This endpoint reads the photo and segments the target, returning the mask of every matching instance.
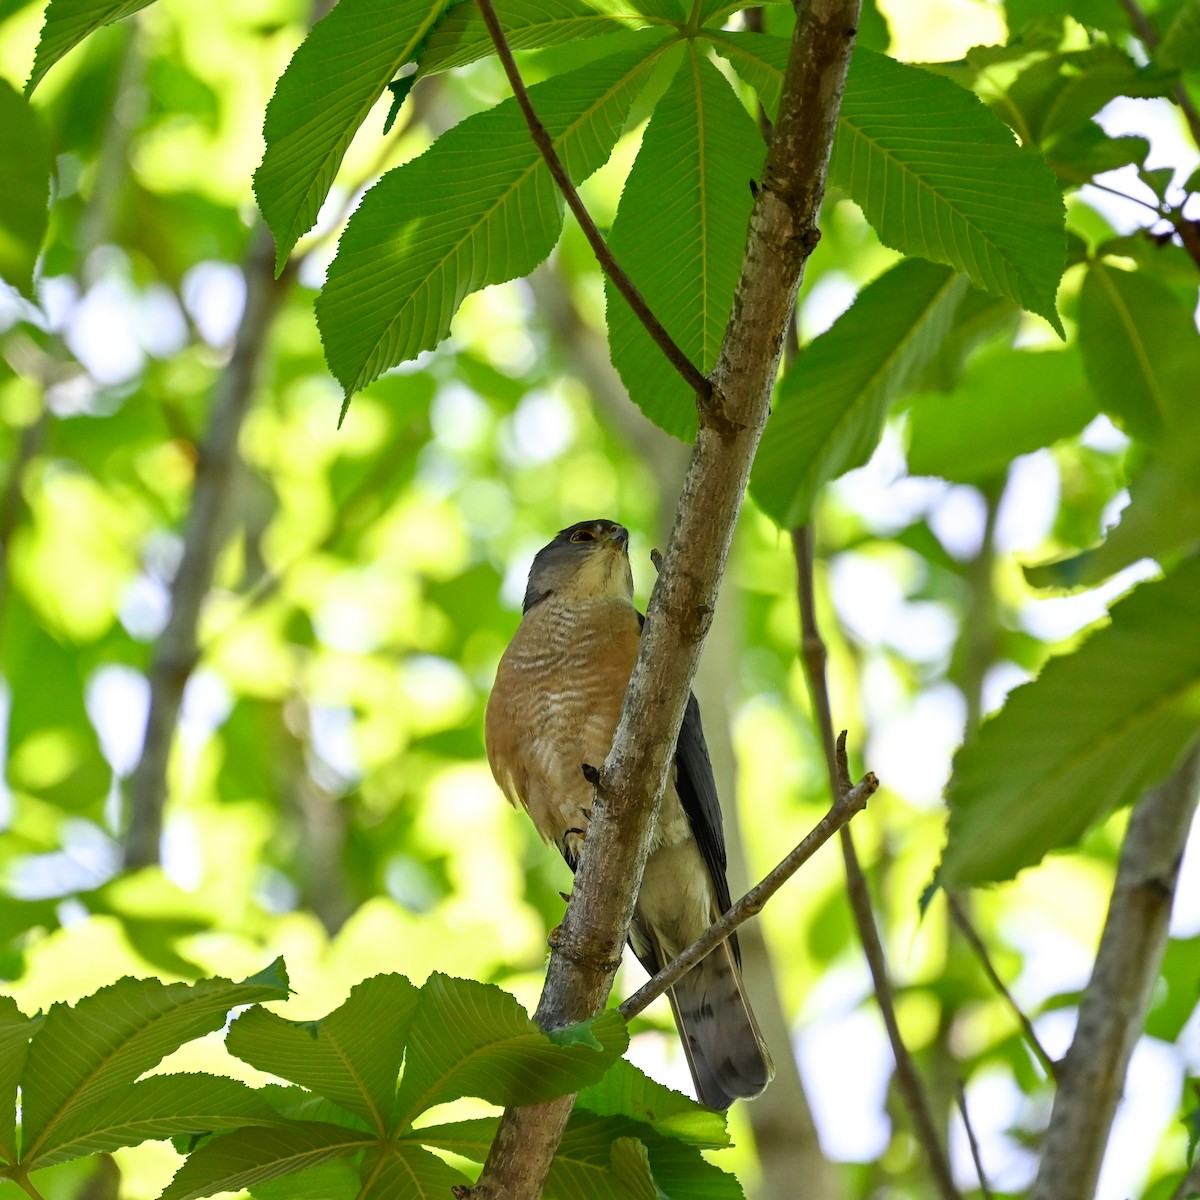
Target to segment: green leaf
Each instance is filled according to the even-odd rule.
[[[1075,349],[1035,352],[994,345],[974,357],[953,393],[926,393],[915,398],[909,410],[909,471],[915,475],[935,475],[955,482],[973,483],[1004,476],[1012,459],[1080,431],[1097,413],[1096,402],[1085,380],[1080,356]]]
[[[32,278],[47,225],[51,161],[49,145],[35,113],[27,101],[4,80],[0,80],[0,176],[4,181],[5,201],[0,207],[0,276],[27,297],[32,297]]]
[[[403,976],[391,974],[373,977],[354,987],[343,1005],[318,1022],[292,1022],[258,1007],[236,1019],[225,1041],[230,1052],[259,1069],[294,1082],[364,1118],[381,1134],[386,1133],[410,1022],[421,993]]]
[[[514,49],[544,48],[602,36],[643,25],[648,20],[631,3],[593,4],[585,0],[497,0],[494,6],[510,47]],[[466,0],[452,5],[431,35],[421,56],[417,77],[463,66],[494,53],[493,43],[474,0]]]
[[[1185,939],[1171,938],[1167,944],[1160,969],[1160,976],[1163,986],[1156,988],[1146,1022],[1145,1033],[1168,1043],[1176,1042],[1195,1010],[1200,992],[1200,936]]]
[[[157,1075],[124,1088],[116,1098],[110,1097],[76,1112],[56,1129],[53,1139],[37,1157],[24,1162],[29,1169],[46,1167],[88,1154],[109,1152],[149,1140],[162,1140],[181,1135],[226,1132],[246,1126],[276,1126],[284,1123],[259,1092],[236,1080],[201,1074]]]
[[[256,1183],[251,1193],[255,1200],[357,1200],[361,1187],[360,1173],[351,1162],[344,1158],[336,1158],[279,1178]]]
[[[153,0],[50,0],[35,55],[34,65],[24,92],[29,96],[50,68],[70,50],[99,28],[127,17],[148,6]]]
[[[79,1001],[73,1008],[63,1003],[52,1005],[32,1043],[22,1083],[23,1156],[32,1160],[59,1145],[69,1118],[128,1087],[145,1072],[184,1043],[221,1027],[230,1007],[285,998],[288,990],[281,960],[263,972],[240,983],[212,977],[191,985],[180,983],[165,985],[154,979],[123,979]]]
[[[35,1030],[35,1022],[21,1013],[12,997],[2,996],[0,1000],[0,1155],[8,1163],[15,1164],[17,1160],[15,1128],[17,1086],[27,1058],[29,1040]]]
[[[418,59],[422,45],[444,11],[448,0],[341,0],[315,25],[296,51],[279,81],[266,111],[263,133],[267,148],[254,178],[254,189],[261,211],[277,241],[276,269],[281,271],[298,239],[312,227],[352,138],[377,100],[402,67]]]
[[[668,1200],[664,1193],[657,1187],[651,1173],[648,1153],[643,1143],[632,1137],[617,1138],[612,1144],[610,1161],[613,1175],[625,1196],[632,1200]]]
[[[295,1173],[359,1151],[374,1143],[373,1137],[340,1126],[313,1122],[295,1122],[281,1128],[249,1128],[221,1136],[200,1146],[192,1152],[161,1195],[159,1200],[195,1200],[219,1192],[251,1188],[260,1182]]]
[[[760,176],[766,149],[757,128],[726,80],[693,45],[654,111],[623,192],[608,242],[614,255],[672,338],[701,371],[707,374],[717,359],[736,288],[753,199],[750,183]],[[679,438],[692,438],[696,427],[695,396],[611,284],[605,282],[611,355],[631,398],[652,421]]]
[[[886,246],[964,271],[978,288],[1011,299],[1044,318],[1062,335],[1054,298],[1065,264],[1064,208],[1053,173],[1035,149],[1017,147],[1010,129],[974,95],[945,78],[859,47],[850,65],[830,167],[830,183],[843,188],[862,210]],[[784,39],[748,33],[720,33],[713,45],[758,92],[769,111],[775,111],[788,55]]]
[[[432,1153],[410,1142],[402,1141],[389,1145],[387,1152],[376,1155],[365,1164],[362,1186],[355,1200],[449,1200],[455,1187],[469,1186],[472,1181]]]
[[[948,269],[915,259],[899,263],[863,289],[850,308],[804,350],[782,382],[751,475],[751,493],[765,513],[786,529],[807,521],[820,488],[830,480],[867,460],[878,442],[889,405],[918,370],[935,356],[968,285],[965,277]]]
[[[1160,581],[1143,584],[1112,609],[1111,624],[1095,633],[1074,652],[1049,660],[1038,679],[1013,691],[1003,709],[984,724],[975,740],[958,752],[947,793],[950,815],[948,840],[938,877],[947,888],[1008,879],[1055,848],[1073,844],[1090,825],[1163,779],[1200,732],[1200,638],[1196,638],[1196,613],[1200,611],[1200,557],[1193,557]]]
[[[1095,175],[1131,164],[1142,165],[1150,151],[1150,142],[1145,138],[1133,136],[1109,137],[1096,122],[1086,122],[1076,130],[1055,139],[1046,148],[1047,160],[1061,179],[1068,183],[1079,184],[1090,182]]]
[[[610,1010],[585,1023],[600,1049],[592,1049],[584,1038],[568,1045],[556,1044],[528,1017],[513,997],[495,986],[435,974],[425,983],[411,1027],[404,1071],[396,1101],[394,1129],[404,1128],[419,1114],[437,1104],[464,1096],[475,1096],[502,1106],[539,1103],[570,1093],[598,1080],[629,1043],[624,1018]]]
[[[655,1082],[626,1060],[620,1059],[612,1065],[599,1082],[581,1090],[577,1097],[576,1106],[600,1116],[624,1116],[646,1123],[661,1134],[701,1148],[718,1149],[730,1145],[725,1114],[707,1108],[689,1097]]]
[[[512,98],[489,111],[468,118],[443,135],[421,157],[388,173],[370,190],[348,224],[316,307],[328,363],[349,396],[391,367],[437,344],[447,333],[460,301],[471,291],[527,273],[550,253],[561,229],[561,200]],[[607,160],[631,105],[652,71],[658,52],[647,42],[642,50],[612,56],[531,87],[530,95],[572,179],[580,182]]]
[[[1200,340],[1191,311],[1163,284],[1145,272],[1123,270],[1103,259],[1089,264],[1079,300],[1079,342],[1088,378],[1103,406],[1134,436],[1152,440],[1181,418],[1194,403],[1200,371]]]
[[[1163,66],[1185,70],[1200,70],[1200,0],[1184,0],[1164,34],[1154,54],[1155,60]]]

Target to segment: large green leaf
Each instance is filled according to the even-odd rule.
[[[640,26],[650,21],[631,4],[615,3],[590,3],[586,0],[495,0],[495,8],[510,47],[514,49],[544,48],[605,35]],[[462,66],[494,53],[494,47],[475,0],[457,0],[431,35],[420,58],[418,77]]]
[[[31,94],[48,70],[71,49],[101,27],[127,17],[148,6],[153,0],[50,0],[35,55],[35,60],[25,91],[26,95]]]
[[[27,1058],[29,1040],[35,1028],[34,1022],[19,1011],[12,997],[2,996],[0,1000],[0,1157],[10,1164],[15,1163],[17,1158],[15,1128],[17,1086]]]
[[[32,1170],[94,1153],[104,1153],[150,1140],[161,1140],[177,1136],[224,1132],[248,1126],[276,1126],[284,1123],[259,1092],[236,1080],[203,1074],[156,1075],[121,1090],[119,1094],[77,1111],[56,1129],[52,1144],[24,1165]]]
[[[645,1122],[662,1134],[702,1148],[717,1149],[730,1145],[725,1115],[708,1108],[689,1097],[655,1082],[625,1059],[620,1059],[612,1065],[599,1082],[579,1091],[575,1105],[599,1116],[621,1115]]]
[[[702,372],[709,371],[717,359],[736,287],[753,199],[750,184],[760,175],[766,149],[755,125],[725,79],[693,44],[651,119],[626,183],[609,240],[614,255],[675,342]],[[633,401],[656,423],[677,437],[690,438],[696,427],[695,396],[607,279],[608,333],[612,358]]]
[[[1085,380],[1081,358],[1075,349],[1042,352],[1015,350],[1004,344],[983,349],[972,361],[952,393],[933,392],[916,396],[909,410],[909,471],[915,475],[935,475],[952,481],[972,483],[1003,476],[1013,458],[1045,446],[1080,430],[1098,413],[1095,399]]]
[[[1200,639],[1196,635],[1196,615],[1200,610],[1200,557],[1192,557],[1162,580],[1145,584],[1113,608],[1111,624],[1095,633],[1074,652],[1050,660],[1037,680],[1013,691],[1004,707],[956,757],[947,795],[950,812],[949,835],[938,877],[948,887],[1008,879],[1055,848],[1073,844],[1090,825],[1164,778],[1200,733]]]
[[[425,154],[385,175],[367,195],[348,224],[316,307],[328,363],[349,396],[391,367],[439,343],[462,299],[474,290],[527,273],[550,253],[561,229],[561,200],[512,98],[489,111],[468,118],[439,138]],[[643,50],[611,56],[532,87],[531,97],[573,181],[583,180],[605,162],[621,131],[630,106],[649,76],[662,44],[661,34],[650,33]]]
[[[261,1070],[295,1082],[361,1116],[381,1134],[386,1133],[410,1022],[419,998],[419,990],[402,976],[391,974],[372,977],[353,988],[345,1004],[318,1022],[292,1022],[258,1007],[237,1018],[225,1040],[230,1052]]]
[[[303,40],[279,80],[266,112],[263,131],[266,144],[263,160],[254,177],[254,189],[262,212],[277,241],[277,270],[281,270],[297,240],[313,225],[352,138],[383,91],[402,67],[418,58],[423,43],[446,7],[447,0],[340,0]]]
[[[889,405],[918,370],[936,354],[967,287],[966,277],[947,268],[912,258],[898,264],[863,289],[851,307],[824,333],[807,346],[783,380],[752,471],[751,490],[755,500],[771,518],[787,529],[807,521],[821,485],[867,460],[878,442]]]
[[[364,1166],[362,1186],[355,1200],[445,1200],[453,1195],[453,1188],[470,1186],[471,1180],[422,1147],[407,1141],[400,1141],[389,1145],[387,1151],[373,1156]]]
[[[974,95],[948,79],[861,48],[856,51],[849,70],[830,167],[830,182],[843,188],[860,207],[886,246],[965,271],[977,288],[1009,298],[1045,318],[1062,333],[1054,299],[1065,264],[1064,209],[1054,175],[1036,150],[1018,147],[1009,128]],[[713,45],[758,92],[769,112],[776,110],[789,48],[783,39],[748,33],[720,33]]]
[[[221,978],[204,979],[193,985],[178,983],[167,985],[153,979],[123,979],[70,1006],[61,1002],[51,1007],[32,1043],[22,1081],[23,1157],[43,1156],[60,1143],[69,1118],[122,1090],[185,1042],[220,1028],[233,1006],[286,998],[288,982],[280,960],[263,972],[238,984]]]
[[[6,81],[0,79],[0,179],[4,180],[5,199],[0,208],[0,276],[27,297],[32,296],[32,276],[47,225],[51,158],[49,145],[32,108]]]
[[[374,1143],[374,1137],[341,1126],[314,1122],[295,1122],[280,1128],[249,1128],[215,1138],[193,1150],[162,1194],[159,1200],[198,1200],[215,1192],[238,1191],[264,1181],[292,1174],[357,1152]]]
[[[1164,66],[1186,70],[1200,70],[1200,0],[1184,0],[1167,29],[1154,54],[1156,61]]]
[[[500,1105],[540,1103],[596,1082],[629,1044],[624,1018],[611,1010],[582,1025],[562,1032],[552,1039],[531,1020],[512,996],[495,986],[435,974],[425,983],[411,1027],[403,1077],[396,1099],[395,1129],[405,1127],[420,1113],[437,1104],[464,1096],[475,1096]]]
[[[1170,289],[1146,272],[1120,269],[1104,258],[1089,263],[1079,302],[1079,341],[1088,378],[1106,410],[1119,419],[1132,435],[1154,440],[1169,426],[1182,418],[1195,403],[1200,372],[1200,339],[1191,310]]]

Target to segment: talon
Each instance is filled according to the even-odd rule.
[[[586,821],[590,822],[591,816],[591,807],[586,808],[580,808],[579,812],[580,811]]]
[[[585,763],[581,765],[582,773],[586,781],[593,786],[597,786],[600,781],[600,773],[598,769],[590,764]]]
[[[567,829],[564,833],[564,839],[568,836],[574,834],[582,839],[586,839],[586,830],[579,828],[573,827]]]
[[[547,944],[552,949],[557,948],[559,942],[562,925],[561,924],[551,929],[547,937]]]

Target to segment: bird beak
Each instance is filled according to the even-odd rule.
[[[629,532],[624,526],[617,525],[610,531],[609,536],[610,540],[617,544],[623,551],[627,551],[629,542]]]

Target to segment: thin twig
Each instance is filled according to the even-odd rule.
[[[985,945],[964,911],[957,897],[948,891],[946,895],[952,920],[977,956],[990,981],[1010,1007],[1019,1024],[1030,1047],[1050,1077],[1057,1080],[1059,1065],[1048,1053],[1038,1038],[1031,1021],[1018,1004],[996,970]]]
[[[1136,0],[1120,0],[1129,17],[1135,33],[1145,46],[1148,51],[1152,52],[1157,48],[1160,38]],[[1196,145],[1200,148],[1200,112],[1183,83],[1179,81],[1174,89],[1176,99],[1184,116]]]
[[[956,1099],[965,1130],[972,1159],[974,1163],[980,1187],[980,1191],[985,1200],[992,1200],[992,1193],[989,1186],[983,1165],[978,1141],[970,1117],[964,1087],[961,1079],[956,1079]]]
[[[616,261],[587,210],[554,147],[551,137],[535,111],[497,16],[492,0],[476,0],[481,13],[536,146],[589,243],[601,268],[629,305],[650,336],[695,394],[702,408],[713,397],[712,383],[691,361],[655,316],[638,290]]]
[[[760,912],[766,903],[805,862],[858,812],[865,808],[868,798],[878,789],[878,779],[869,772],[857,786],[838,796],[827,814],[802,841],[758,884],[746,893],[696,940],[618,1007],[626,1018],[632,1018],[665,992],[747,920]]]
[[[844,827],[840,833],[847,880],[848,896],[895,1061],[897,1086],[908,1108],[916,1136],[924,1147],[935,1185],[944,1200],[962,1200],[953,1181],[946,1152],[937,1133],[924,1086],[900,1033],[883,950],[876,925],[866,880],[860,864],[850,830]],[[814,541],[811,525],[793,530],[793,544],[797,568],[801,631],[801,652],[832,793],[838,796],[849,788],[844,746],[835,745],[825,669],[827,652],[818,628],[815,609],[814,566]]]

